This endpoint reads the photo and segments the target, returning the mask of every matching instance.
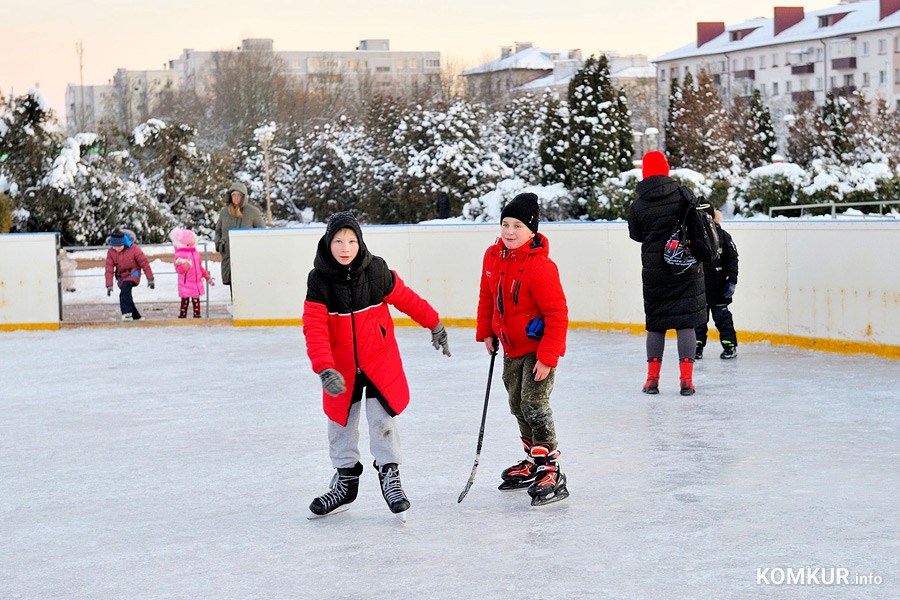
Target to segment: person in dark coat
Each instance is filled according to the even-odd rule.
[[[215,230],[215,243],[216,249],[221,255],[221,269],[222,283],[231,287],[230,229],[265,228],[261,211],[256,207],[248,203],[248,191],[246,185],[236,181],[226,192],[225,205],[220,211]]]
[[[711,311],[723,349],[720,358],[731,359],[737,357],[737,338],[732,315],[728,307],[732,300],[738,277],[738,252],[730,234],[721,227],[722,213],[710,206],[706,209],[714,219],[719,241],[720,254],[718,258],[703,264],[707,303],[706,318],[695,329],[697,337],[695,360],[702,359],[708,331],[707,323]]]
[[[692,395],[695,390],[692,380],[693,363],[696,344],[695,328],[703,319],[706,309],[705,287],[702,269],[699,264],[682,275],[673,274],[663,258],[664,248],[677,223],[685,195],[693,201],[693,193],[669,177],[669,166],[663,152],[653,151],[644,155],[642,171],[643,178],[636,188],[637,198],[630,208],[628,220],[630,238],[641,243],[643,295],[647,335],[648,378],[643,388],[644,393],[657,394],[666,330],[676,329],[679,360],[681,395]]]
[[[336,472],[329,491],[313,500],[310,506],[311,518],[321,517],[345,508],[356,499],[361,472],[358,429],[363,403],[368,421],[370,445],[385,500],[394,514],[402,515],[409,508],[409,502],[402,489],[399,476],[400,446],[395,418],[408,406],[410,394],[388,305],[392,305],[431,331],[432,345],[450,357],[446,331],[435,309],[405,284],[396,272],[391,270],[383,259],[370,253],[364,242],[360,224],[350,212],[338,212],[330,218],[324,235],[319,241],[313,269],[309,274],[303,312],[303,332],[313,371],[319,375],[323,386],[323,407],[328,419],[329,455]]]
[[[438,219],[448,219],[452,216],[451,209],[451,201],[449,196],[446,192],[442,191],[438,194],[436,201],[436,211]]]

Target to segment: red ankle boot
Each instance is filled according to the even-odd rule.
[[[651,394],[658,394],[659,392],[658,385],[661,367],[661,359],[656,357],[648,359],[648,378],[642,390],[644,393]]]
[[[679,362],[680,376],[681,396],[689,396],[695,394],[695,389],[692,382],[693,360],[689,358],[684,358]]]

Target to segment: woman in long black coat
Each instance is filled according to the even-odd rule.
[[[643,388],[644,393],[657,394],[659,377],[665,344],[665,332],[671,328],[677,331],[681,395],[692,395],[695,391],[692,381],[693,360],[696,343],[695,327],[706,317],[706,303],[703,271],[699,264],[685,274],[674,275],[663,259],[665,245],[677,222],[685,195],[693,200],[693,193],[669,177],[669,166],[662,152],[654,151],[644,155],[642,169],[643,179],[636,187],[637,198],[631,206],[628,219],[630,238],[641,243],[643,295],[647,334],[648,379]]]

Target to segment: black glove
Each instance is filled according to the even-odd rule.
[[[431,331],[433,345],[436,350],[440,348],[445,356],[451,356],[448,343],[448,337],[445,328],[442,323],[439,322],[437,326]]]
[[[735,290],[736,284],[732,282],[728,282],[723,293],[723,298],[731,298],[733,295]]]
[[[340,373],[334,369],[328,368],[319,373],[323,388],[325,392],[332,396],[338,396],[346,391],[345,383],[344,379]]]
[[[113,290],[113,286],[111,285],[109,286],[107,286],[107,296],[111,296],[111,294]]]
[[[153,279],[149,279],[148,281],[148,285],[149,289],[155,289],[155,282]]]

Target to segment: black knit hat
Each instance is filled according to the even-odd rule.
[[[352,213],[346,211],[335,213],[330,217],[326,227],[325,238],[326,242],[330,244],[332,240],[339,230],[346,228],[353,230],[356,233],[358,241],[362,243],[362,236],[361,227]]]
[[[540,207],[538,203],[538,196],[533,193],[520,193],[505,206],[501,213],[501,221],[507,217],[515,218],[523,222],[532,232],[537,234],[540,216]]]

